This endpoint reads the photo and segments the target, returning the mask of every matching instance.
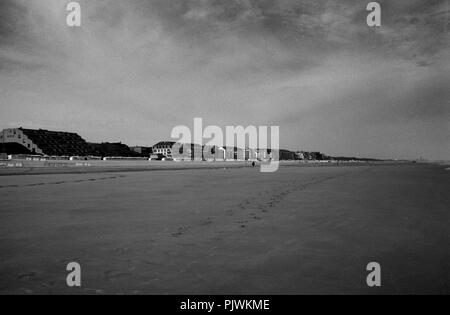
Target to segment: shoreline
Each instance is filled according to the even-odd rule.
[[[206,169],[251,168],[251,161],[218,161],[214,162],[200,161],[100,161],[96,160],[78,161],[57,160],[53,161],[36,161],[14,160],[0,161],[0,177],[5,176],[36,175],[67,174],[111,173],[124,172],[174,171]],[[389,165],[400,164],[413,164],[409,161],[353,161],[339,162],[339,164],[335,161],[310,161],[306,162],[292,161],[280,161],[280,167],[318,167],[363,166]],[[259,168],[260,163],[257,163],[255,169]]]

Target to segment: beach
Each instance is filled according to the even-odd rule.
[[[450,276],[450,173],[445,166],[421,163],[368,163],[305,167],[298,165],[282,165],[276,173],[262,173],[244,163],[238,167],[184,167],[143,171],[139,169],[83,168],[74,171],[48,174],[44,171],[27,174],[18,169],[17,173],[3,173],[0,179],[0,294],[310,294],[450,294]],[[77,261],[81,266],[82,287],[73,288],[66,286],[66,265]],[[368,262],[378,262],[381,266],[382,287],[368,287],[366,283]]]

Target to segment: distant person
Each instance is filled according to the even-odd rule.
[[[255,163],[253,160],[252,165],[253,169],[254,168],[256,164]]]

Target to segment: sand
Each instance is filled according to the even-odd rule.
[[[0,294],[143,294],[351,294],[450,293],[450,179],[450,173],[442,166],[423,164],[370,165],[315,167],[285,166],[275,173],[263,173],[251,168],[179,169],[139,172],[127,171],[9,176],[0,176]],[[366,284],[366,266],[370,261],[380,262],[382,269],[382,287],[369,289]],[[80,263],[82,270],[82,285],[79,289],[66,287],[66,265],[73,261]]]

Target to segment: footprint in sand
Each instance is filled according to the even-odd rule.
[[[24,186],[30,187],[41,186],[46,184],[44,183],[38,183],[34,184],[30,184]]]
[[[237,221],[236,223],[240,224],[241,229],[242,228],[246,228],[248,221],[246,220],[242,220],[244,221]]]
[[[129,248],[125,247],[121,248],[118,248],[114,249],[114,253],[116,254],[120,254],[121,255],[125,254],[129,252]]]
[[[105,291],[100,289],[86,288],[85,291],[89,292],[93,291],[96,294],[105,294]]]
[[[17,279],[22,280],[26,280],[28,281],[37,279],[36,278],[36,274],[35,272],[31,272],[29,273],[19,274],[17,277]]]
[[[52,288],[56,286],[56,282],[54,281],[48,281],[50,282],[46,282],[42,284],[43,286],[48,288]]]
[[[34,294],[34,291],[30,289],[21,288],[20,290],[24,292],[26,293],[24,294]]]
[[[229,216],[233,216],[235,212],[234,210],[230,209],[226,211],[226,215]]]
[[[268,211],[265,206],[259,206],[259,210],[260,208],[261,212],[265,213],[269,212]]]
[[[211,218],[208,217],[208,218],[200,224],[203,226],[204,226],[212,224],[212,222]]]
[[[171,236],[174,237],[178,237],[182,235],[183,235],[184,227],[179,227],[177,231],[178,232],[171,233]]]
[[[156,266],[160,265],[160,264],[155,262],[144,260],[142,260],[143,263],[147,265]]]
[[[105,277],[108,281],[112,281],[117,280],[121,278],[128,277],[132,275],[131,273],[123,272],[115,272],[112,270],[108,270],[104,272]]]

